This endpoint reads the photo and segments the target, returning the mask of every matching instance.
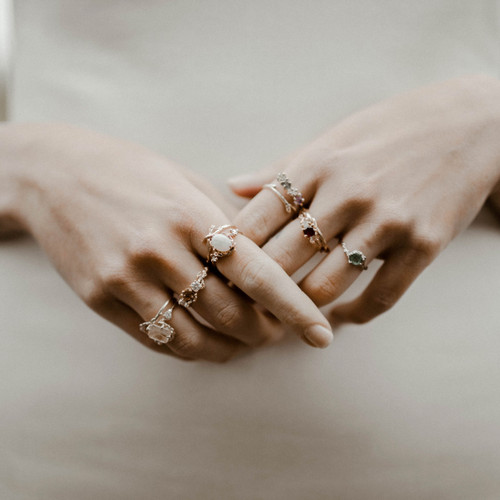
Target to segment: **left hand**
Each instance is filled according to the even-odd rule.
[[[242,210],[235,221],[239,228],[259,245],[291,275],[318,251],[304,236],[297,217],[292,220],[277,195],[268,189],[262,189],[262,184],[274,182],[282,194],[287,195],[275,180],[278,172],[284,172],[304,196],[306,205],[327,240],[343,240],[349,250],[359,249],[366,257],[367,266],[377,257],[385,261],[371,282],[356,300],[333,308],[332,323],[350,322],[363,323],[389,309],[401,296],[422,271],[454,237],[472,221],[488,197],[499,197],[500,190],[500,81],[489,77],[477,76],[457,79],[423,88],[388,100],[352,116],[312,143],[283,161],[254,175],[241,177],[229,183],[239,196],[254,197]],[[330,243],[331,253],[304,278],[300,285],[316,304],[324,305],[337,299],[361,273],[361,267],[349,264],[341,246]],[[281,230],[280,238],[271,237]]]

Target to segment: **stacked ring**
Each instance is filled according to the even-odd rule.
[[[214,264],[221,258],[231,254],[235,247],[234,239],[239,232],[235,226],[229,225],[224,225],[217,227],[214,225],[210,227],[209,232],[203,240],[207,242],[209,249],[207,260],[213,264]]]
[[[326,253],[330,252],[328,245],[323,235],[318,226],[315,218],[311,216],[312,215],[303,208],[299,214],[299,222],[303,231],[303,235],[307,238],[309,242],[318,248],[320,252],[324,252]]]
[[[148,321],[140,324],[139,328],[142,332],[147,334],[149,338],[156,342],[159,345],[166,344],[172,340],[175,334],[175,329],[167,322],[171,320],[173,311],[175,304],[173,304],[169,309],[170,299],[168,299],[158,312],[155,317]]]
[[[300,210],[304,206],[305,199],[301,192],[296,188],[292,187],[291,181],[290,181],[285,173],[282,172],[277,175],[277,180],[280,184],[285,190],[289,196],[291,196],[293,204],[295,205],[296,209]]]
[[[198,297],[198,292],[204,288],[205,288],[205,284],[204,280],[207,276],[208,272],[208,268],[204,267],[197,275],[191,284],[186,288],[180,292],[178,300],[177,299],[178,304],[185,308],[189,308],[196,301]]]
[[[287,199],[278,191],[275,184],[266,184],[262,187],[270,190],[274,193],[276,194],[283,204],[286,211],[288,213],[296,212],[297,208],[293,205],[289,203]]]
[[[365,263],[366,261],[366,257],[360,250],[355,250],[349,251],[347,247],[343,241],[341,244],[344,252],[347,258],[348,263],[353,266],[362,267],[363,271],[369,269]]]

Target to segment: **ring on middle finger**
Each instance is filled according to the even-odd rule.
[[[316,219],[307,211],[304,208],[299,214],[299,222],[303,232],[304,237],[306,237],[310,243],[317,247],[320,252],[324,252],[326,253],[330,252],[327,242],[319,228]]]
[[[180,292],[179,297],[177,301],[178,304],[185,308],[189,308],[198,298],[198,292],[204,288],[205,288],[205,282],[204,280],[207,276],[208,272],[208,268],[204,267],[196,276],[196,277],[189,286],[184,289]]]

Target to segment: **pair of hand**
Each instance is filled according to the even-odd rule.
[[[288,326],[312,346],[325,347],[333,340],[329,322],[365,322],[390,308],[447,243],[471,222],[488,197],[495,202],[500,192],[500,82],[489,77],[468,77],[435,85],[393,98],[347,118],[326,134],[278,164],[255,174],[234,179],[229,183],[236,193],[253,199],[237,214],[204,180],[144,148],[65,125],[7,125],[3,127],[4,146],[1,152],[4,166],[0,174],[6,191],[0,193],[0,220],[16,222],[33,234],[64,278],[90,307],[151,348],[185,359],[225,361],[246,347],[279,340]],[[211,225],[234,224],[244,233],[236,237],[236,251],[216,262],[220,274],[212,272],[205,280],[206,286],[192,307],[194,315],[181,307],[176,307],[171,322],[177,334],[166,346],[158,347],[137,328],[141,322],[153,318],[165,300],[187,287],[204,265],[208,247],[203,240]],[[289,277],[318,251],[304,237],[298,220],[291,218],[274,192],[261,188],[283,170],[302,193],[332,251],[297,286]],[[360,268],[348,264],[341,246],[335,243],[341,238],[349,249],[358,249],[367,256],[367,264],[378,257],[385,262],[360,297],[350,303],[334,307],[328,321],[317,307],[335,301],[360,274]]]

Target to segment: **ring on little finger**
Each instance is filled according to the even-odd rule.
[[[175,330],[169,323],[172,317],[173,310],[175,306],[175,302],[169,307],[171,301],[169,298],[160,309],[155,317],[150,320],[140,324],[139,328],[142,332],[147,334],[150,339],[154,341],[159,345],[164,345],[171,341],[175,335]]]
[[[365,262],[367,258],[361,251],[356,249],[351,251],[349,250],[344,242],[341,243],[344,252],[347,258],[348,263],[351,265],[362,268],[363,271],[369,269]]]
[[[321,252],[325,252],[326,253],[330,252],[327,242],[324,237],[318,226],[316,219],[312,217],[310,213],[303,208],[299,214],[299,221],[304,237]]]
[[[221,258],[230,255],[233,251],[235,247],[235,237],[239,234],[239,230],[235,226],[229,225],[222,225],[217,227],[214,225],[210,227],[209,232],[204,239],[207,243],[209,248],[207,260],[213,264],[214,264]]]

